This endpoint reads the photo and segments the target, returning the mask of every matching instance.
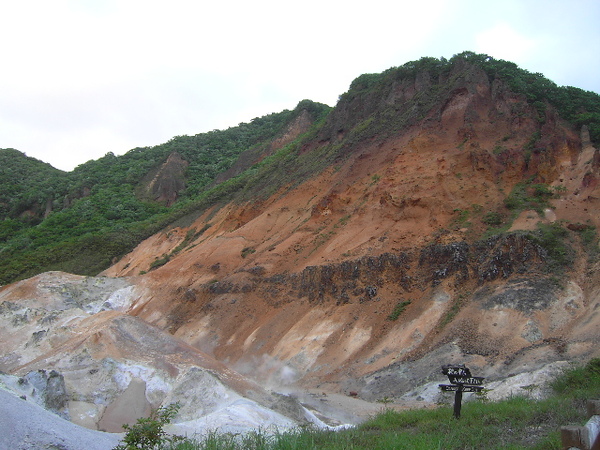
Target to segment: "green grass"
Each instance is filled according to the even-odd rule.
[[[396,321],[399,317],[406,309],[411,303],[411,301],[401,301],[397,303],[392,312],[387,316],[387,320],[390,321]]]
[[[588,419],[585,409],[586,399],[597,398],[600,393],[600,359],[593,359],[586,366],[570,368],[551,383],[553,394],[545,400],[533,400],[525,396],[517,396],[504,401],[492,402],[476,400],[464,403],[460,420],[454,419],[451,407],[446,406],[433,409],[418,409],[399,412],[387,409],[355,428],[339,431],[334,431],[304,428],[272,434],[261,431],[255,431],[245,435],[210,432],[202,441],[172,439],[159,448],[172,450],[239,449],[303,449],[409,449],[414,450],[451,449],[561,449],[560,427],[567,425],[583,425]]]
[[[452,302],[450,309],[449,309],[441,320],[439,324],[440,329],[444,328],[447,325],[454,319],[466,302],[468,298],[468,295],[459,294]]]

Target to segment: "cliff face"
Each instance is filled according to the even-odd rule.
[[[143,196],[157,202],[162,203],[166,206],[170,206],[174,204],[178,198],[179,194],[185,187],[185,171],[189,163],[182,158],[177,152],[173,152],[154,174],[152,173],[147,176],[148,180],[142,183],[141,191]]]
[[[596,267],[582,252],[580,231],[599,224],[596,150],[548,104],[542,112],[476,66],[458,65],[435,79],[425,71],[411,79],[387,80],[377,89],[362,88],[358,80],[350,93],[344,95],[315,140],[304,147],[307,153],[338,141],[346,150],[335,166],[295,188],[258,203],[231,204],[204,212],[190,227],[172,229],[151,237],[105,273],[111,276],[132,276],[148,270],[157,255],[171,254],[169,263],[136,279],[148,294],[129,311],[239,369],[254,374],[270,370],[266,360],[274,359],[290,367],[299,381],[313,387],[328,384],[332,389],[361,388],[370,374],[394,364],[407,364],[443,348],[453,348],[432,362],[432,373],[440,363],[468,360],[482,370],[497,374],[518,371],[524,365],[593,353],[595,337],[589,334],[592,308],[597,304]],[[571,225],[568,250],[554,248],[545,238],[526,234],[540,225]],[[528,198],[520,213],[505,208],[505,200]],[[563,276],[552,271],[560,265],[570,264]],[[494,233],[493,226],[504,226],[509,234]],[[191,235],[183,251],[172,252]]]

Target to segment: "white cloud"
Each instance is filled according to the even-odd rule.
[[[499,4],[468,0],[432,0],[426,3],[384,0],[367,2],[326,0],[287,3],[271,0],[210,2],[185,0],[160,1],[142,0],[32,0],[0,3],[0,54],[3,64],[0,81],[0,147],[11,146],[66,170],[111,151],[120,154],[134,147],[159,144],[178,134],[193,134],[217,128],[225,128],[254,117],[294,107],[298,101],[307,98],[333,105],[355,77],[368,72],[378,72],[424,56],[449,57],[464,50],[473,50],[516,62],[529,70],[562,74],[575,86],[585,72],[595,74],[592,54],[580,61],[573,60],[573,48],[587,39],[582,32],[593,32],[592,39],[598,39],[598,27],[579,27],[592,14],[582,15],[576,4],[594,5],[588,0],[573,0],[575,11],[556,33],[556,21],[565,7],[557,3],[523,2],[508,0]],[[565,60],[573,70],[565,70]]]
[[[485,30],[475,36],[475,51],[479,53],[485,53],[497,59],[503,59],[515,62],[526,61],[537,50],[538,45],[535,39],[524,35],[518,32],[506,22],[501,22],[488,29]]]

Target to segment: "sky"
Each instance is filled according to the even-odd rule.
[[[435,0],[421,1],[389,0],[308,0],[289,2],[278,0],[160,0],[0,0],[0,148],[14,148],[65,171],[110,152],[120,155],[133,148],[158,145],[178,135],[192,135],[216,129],[225,129],[267,114],[293,108],[304,98],[334,106],[354,78],[364,73],[376,73],[427,56],[448,58],[467,50],[511,61],[531,72],[540,72],[559,85],[569,85],[600,93],[600,0]]]

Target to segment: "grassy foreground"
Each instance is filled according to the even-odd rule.
[[[473,401],[463,404],[461,420],[454,420],[451,407],[445,407],[397,412],[387,409],[366,422],[354,428],[341,431],[328,431],[313,429],[302,429],[274,434],[268,434],[258,431],[243,435],[237,435],[213,433],[198,441],[161,434],[153,445],[139,446],[134,442],[119,447],[127,450],[136,448],[177,450],[224,449],[422,449],[561,449],[560,427],[566,425],[582,425],[588,420],[585,409],[587,399],[600,398],[600,359],[592,359],[586,366],[569,369],[551,383],[553,393],[549,398],[542,400],[533,400],[526,397],[516,397],[500,402]],[[148,423],[148,419],[140,419],[141,423]]]

